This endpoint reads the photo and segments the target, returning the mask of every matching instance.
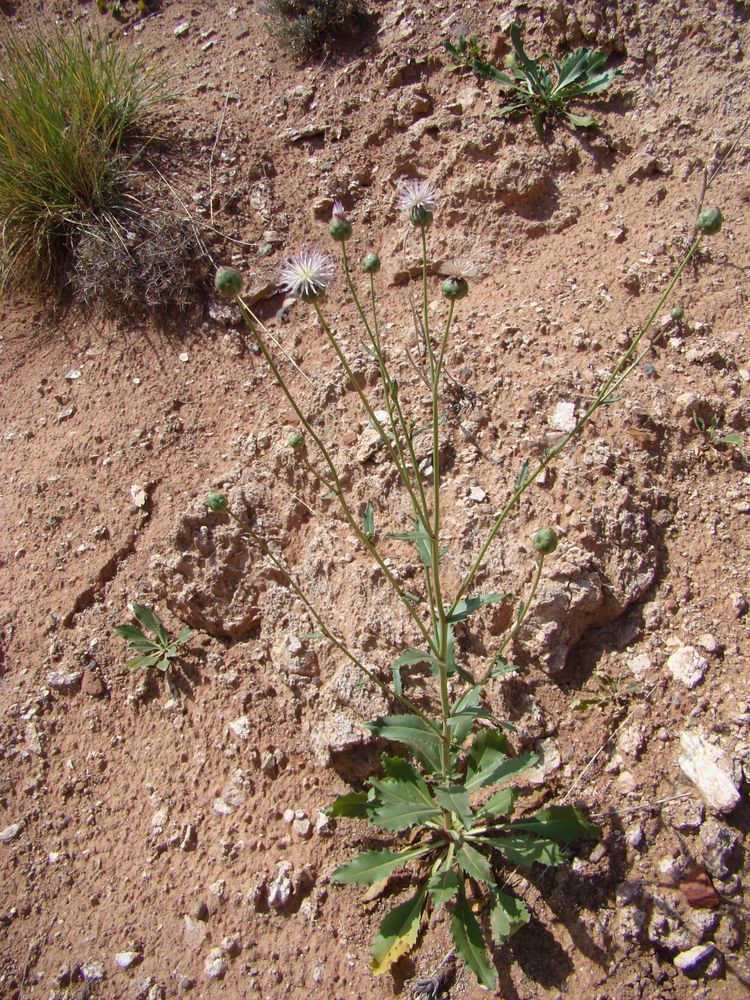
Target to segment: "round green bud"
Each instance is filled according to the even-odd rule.
[[[676,322],[680,322],[684,317],[684,309],[678,306],[676,306],[671,309],[670,314],[671,318]]]
[[[210,492],[206,498],[206,503],[210,510],[217,513],[224,512],[228,506],[228,500],[225,494],[217,492]]]
[[[288,436],[287,440],[290,447],[295,450],[301,448],[304,444],[304,435],[299,431],[292,431]]]
[[[443,295],[450,300],[458,300],[466,296],[469,290],[468,282],[464,278],[456,277],[449,277],[444,280],[441,287]]]
[[[222,297],[229,298],[234,298],[242,291],[243,279],[241,273],[233,267],[222,267],[217,270],[215,278],[215,288]]]
[[[329,235],[336,241],[342,243],[348,241],[352,234],[352,228],[350,223],[346,219],[335,217],[329,227]]]
[[[420,228],[427,228],[433,223],[433,213],[427,209],[424,205],[418,204],[411,209],[410,218],[413,225]]]
[[[558,546],[558,537],[556,532],[551,528],[544,528],[537,531],[533,537],[533,544],[537,551],[544,555],[552,554]]]
[[[704,209],[698,216],[694,227],[699,231],[706,234],[713,234],[718,233],[721,229],[723,221],[723,217],[721,212],[718,208]]]
[[[381,261],[379,257],[376,253],[370,253],[364,258],[363,267],[364,272],[368,274],[375,274],[379,272],[381,265]]]

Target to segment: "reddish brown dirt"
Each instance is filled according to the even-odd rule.
[[[124,667],[125,645],[111,633],[133,599],[151,604],[175,630],[181,592],[168,565],[187,514],[213,525],[199,503],[208,488],[243,484],[251,493],[264,526],[345,634],[381,669],[413,636],[350,534],[282,448],[293,416],[243,331],[214,321],[200,307],[165,324],[121,322],[14,298],[0,304],[2,469],[0,568],[0,830],[21,823],[17,836],[0,845],[0,998],[177,996],[193,982],[193,996],[364,998],[410,995],[404,981],[431,973],[451,946],[444,914],[431,921],[417,950],[383,978],[370,975],[368,950],[388,900],[362,903],[362,890],[328,885],[329,876],[367,837],[355,821],[339,821],[332,836],[297,837],[282,818],[288,808],[315,817],[348,784],[310,749],[326,703],[315,684],[288,686],[279,643],[310,628],[254,554],[245,568],[257,614],[239,639],[196,630],[184,663],[181,703],[175,708],[164,685],[145,686]],[[625,74],[596,110],[605,127],[595,135],[560,130],[540,144],[529,121],[497,122],[495,90],[447,69],[440,42],[465,27],[506,53],[503,30],[516,9],[475,2],[380,3],[378,28],[364,46],[310,68],[295,66],[268,35],[258,6],[171,3],[136,25],[103,24],[162,62],[185,96],[172,117],[176,149],[170,181],[198,224],[208,223],[242,243],[212,242],[216,259],[244,266],[253,289],[273,281],[284,256],[304,245],[327,247],[331,199],[343,197],[355,228],[353,259],[375,247],[383,258],[381,311],[404,392],[424,414],[423,392],[404,356],[412,337],[414,236],[396,210],[397,181],[428,176],[444,194],[429,240],[436,261],[468,254],[479,267],[468,298],[459,304],[448,370],[476,395],[445,424],[454,455],[445,483],[451,581],[476,551],[525,458],[540,456],[557,403],[584,404],[652,308],[688,244],[705,171],[717,168],[747,118],[747,13],[743,3],[555,3],[519,8],[531,53],[589,44],[612,52]],[[652,578],[623,615],[593,615],[562,671],[550,672],[520,647],[520,679],[490,691],[491,705],[517,722],[520,743],[552,738],[562,764],[526,801],[578,801],[604,824],[603,847],[586,846],[572,866],[517,883],[534,921],[496,955],[503,998],[733,998],[746,995],[750,972],[740,928],[745,914],[747,803],[720,820],[740,840],[711,927],[669,882],[667,859],[702,858],[700,795],[678,766],[679,733],[696,725],[747,770],[750,690],[747,589],[750,470],[740,449],[713,445],[696,427],[693,414],[750,444],[748,292],[750,149],[747,133],[713,184],[706,202],[722,206],[727,223],[674,291],[686,319],[669,329],[614,406],[604,409],[542,487],[534,485],[490,560],[485,585],[522,591],[532,570],[529,534],[543,523],[556,523],[566,546],[583,546],[616,589],[635,561]],[[259,300],[259,313],[308,378],[286,370],[345,465],[357,509],[373,498],[382,530],[402,530],[405,506],[379,460],[364,465],[355,458],[364,423],[308,308],[295,304],[281,322],[278,296]],[[688,943],[670,950],[653,931],[628,939],[620,926],[623,883],[637,883],[645,909],[667,907]],[[289,914],[256,911],[256,888],[285,860],[310,877]],[[715,940],[725,959],[719,978],[691,981],[674,967],[672,956],[703,939]],[[362,339],[338,269],[326,309],[354,356]],[[665,660],[683,645],[697,646],[709,665],[693,690],[672,677]],[[499,622],[487,614],[460,641],[469,664],[494,651]],[[203,972],[208,952],[236,935],[225,977],[213,982]],[[3,15],[3,31],[34,30],[36,8],[23,4]],[[93,5],[53,5],[42,13],[85,23],[99,19]],[[461,969],[449,995],[459,1000],[483,994]],[[49,687],[49,674],[87,670],[67,692]],[[319,652],[321,685],[341,666],[334,654]],[[436,274],[430,285],[432,316],[444,316]],[[142,961],[123,972],[113,956],[131,949]],[[79,969],[100,961],[105,979],[84,982]],[[250,722],[246,742],[227,727],[242,715]],[[415,557],[392,542],[387,551],[401,566]],[[280,759],[275,778],[260,769],[265,754]],[[132,486],[147,488],[146,507],[134,506]],[[488,494],[484,503],[466,500],[475,484]],[[215,800],[235,797],[227,816],[216,811]],[[634,690],[631,663],[648,663]]]

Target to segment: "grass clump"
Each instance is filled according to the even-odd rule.
[[[329,52],[342,37],[354,35],[361,31],[367,20],[367,10],[361,0],[266,0],[262,7],[269,19],[271,29],[285,48],[289,49],[295,57],[302,60],[312,58]]]
[[[142,58],[126,52],[104,37],[57,29],[48,37],[7,37],[0,60],[0,286],[48,283],[65,284],[75,266],[75,254],[83,238],[104,237],[111,250],[120,244],[125,219],[142,216],[142,206],[132,189],[132,168],[153,137],[155,110],[168,99],[161,78],[146,67]]]

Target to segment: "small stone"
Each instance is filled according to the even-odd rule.
[[[294,889],[290,877],[292,870],[292,866],[289,862],[281,861],[277,868],[277,874],[275,879],[269,888],[268,893],[268,905],[272,908],[280,912],[284,911],[289,907],[294,895]]]
[[[83,672],[81,690],[90,697],[95,698],[103,697],[106,693],[106,688],[100,676],[96,670],[88,668]]]
[[[707,944],[699,945],[679,953],[675,956],[673,961],[676,968],[677,968],[687,976],[691,978],[696,978],[702,974],[704,968],[716,953],[716,947],[712,942]]]
[[[233,811],[233,807],[222,798],[218,798],[214,800],[212,805],[214,812],[220,815],[225,816],[231,815]]]
[[[126,951],[115,954],[114,960],[117,966],[121,969],[126,970],[136,965],[142,961],[143,957],[139,952],[133,951]]]
[[[295,819],[292,825],[292,829],[295,834],[302,839],[308,839],[312,834],[312,825],[310,821],[307,817]]]
[[[75,415],[76,411],[75,406],[71,406],[64,409],[57,414],[56,419],[57,423],[61,423],[70,419]]]
[[[548,419],[549,426],[554,430],[566,433],[572,431],[575,427],[577,422],[575,404],[568,402],[559,402]]]
[[[627,662],[628,667],[635,677],[639,680],[643,680],[649,677],[653,672],[653,666],[650,658],[647,654],[643,653],[630,658]]]
[[[671,816],[671,825],[680,832],[686,833],[699,831],[704,819],[705,811],[703,804],[692,798],[676,802],[672,807]]]
[[[741,867],[742,859],[742,846],[739,836],[729,827],[719,822],[714,817],[709,817],[702,826],[700,830],[700,836],[703,846],[703,860],[709,873],[717,879],[726,880]]]
[[[207,925],[202,921],[197,921],[191,916],[186,913],[183,917],[183,931],[185,943],[189,949],[195,952],[201,951],[204,943],[209,933]]]
[[[82,674],[81,670],[66,671],[64,670],[56,670],[47,672],[46,679],[46,684],[54,690],[62,692],[71,692],[75,690],[81,682]]]
[[[208,885],[208,894],[220,903],[226,902],[226,880],[220,879]]]
[[[318,811],[315,823],[315,830],[318,835],[325,837],[331,836],[335,828],[335,821],[323,811]]]
[[[201,901],[195,904],[191,912],[194,919],[206,922],[209,917],[209,910],[205,901]]]
[[[710,654],[718,654],[721,650],[721,644],[717,638],[711,633],[703,633],[698,637],[697,644],[706,652]]]
[[[667,661],[667,666],[674,678],[682,683],[689,689],[695,688],[702,680],[710,664],[691,646],[683,646],[670,655]]]
[[[0,831],[0,843],[7,843],[13,840],[21,831],[23,827],[23,822],[12,824]]]
[[[238,936],[229,936],[222,939],[221,945],[221,949],[229,958],[235,958],[242,952],[242,946]]]
[[[730,813],[739,805],[741,798],[739,787],[739,769],[734,761],[720,748],[709,742],[703,734],[694,729],[680,734],[680,742],[684,752],[678,758],[679,765],[688,778],[697,786],[708,806],[720,814]]]
[[[180,362],[185,363],[189,362],[190,358],[189,354],[187,352],[183,352],[179,354],[178,358]]]
[[[475,502],[484,502],[487,498],[487,493],[481,488],[477,486],[473,486],[469,488],[468,499]]]
[[[81,376],[80,370],[75,369],[71,369],[64,376],[65,380],[70,381],[74,381],[78,380]]]
[[[265,751],[261,758],[260,769],[263,774],[270,778],[276,778],[278,775],[278,766],[274,754],[269,751]]]
[[[92,961],[86,963],[81,966],[81,973],[85,981],[90,982],[101,982],[105,977],[105,972],[103,963],[96,961]]]
[[[145,509],[148,502],[148,497],[147,488],[141,486],[136,484],[133,484],[130,489],[131,499],[134,506],[140,509]]]
[[[743,593],[738,592],[731,595],[731,601],[736,618],[741,618],[748,612],[748,601],[746,597]]]
[[[229,729],[237,738],[243,741],[247,741],[249,739],[251,732],[251,726],[249,718],[243,715],[229,723]]]
[[[645,837],[643,828],[641,824],[636,824],[635,826],[631,827],[626,831],[625,836],[626,841],[632,848],[639,849],[645,844]]]
[[[179,987],[182,992],[188,992],[195,988],[197,981],[193,978],[186,976],[181,976],[178,983]]]
[[[536,742],[535,749],[539,759],[537,764],[526,772],[527,779],[538,786],[545,783],[548,776],[558,770],[562,765],[562,759],[558,746],[552,738],[543,738]]]
[[[175,37],[179,38],[187,35],[190,29],[190,24],[187,22],[182,22],[176,26],[173,33]]]
[[[217,980],[223,978],[228,970],[229,966],[220,948],[215,948],[210,951],[204,963],[204,974],[208,979]]]
[[[282,817],[283,821],[286,825],[290,825],[294,822],[296,815],[294,810],[288,807],[284,812]]]

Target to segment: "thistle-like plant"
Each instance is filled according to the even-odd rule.
[[[599,126],[594,116],[574,113],[569,106],[576,100],[604,92],[621,73],[619,69],[604,70],[608,55],[583,47],[560,61],[545,53],[535,58],[528,56],[524,49],[519,25],[513,22],[508,29],[514,51],[505,59],[505,70],[498,69],[483,58],[476,38],[466,39],[460,36],[456,43],[447,41],[443,44],[459,64],[450,68],[469,68],[480,78],[493,80],[500,85],[508,102],[496,113],[498,117],[508,117],[517,114],[529,113],[539,136],[543,135],[545,127],[553,125],[555,120],[563,119],[575,127],[585,128]]]
[[[359,290],[347,247],[353,229],[340,202],[336,204],[329,235],[339,245],[345,282],[361,323],[364,345],[380,374],[378,399],[371,398],[352,370],[352,362],[325,314],[325,296],[334,275],[330,256],[311,249],[291,257],[282,272],[283,287],[315,311],[322,336],[328,341],[397,475],[411,510],[408,523],[389,523],[392,507],[369,501],[362,512],[355,511],[329,444],[336,430],[307,415],[303,398],[287,379],[275,339],[242,298],[242,277],[234,268],[220,268],[214,281],[218,292],[236,302],[261,353],[301,425],[287,442],[326,497],[334,499],[361,549],[376,562],[413,630],[415,643],[373,669],[323,617],[288,566],[252,523],[234,513],[225,494],[212,492],[205,501],[216,517],[230,518],[274,567],[316,624],[316,632],[387,696],[393,711],[368,723],[371,733],[392,746],[364,789],[339,794],[330,808],[331,816],[364,820],[393,838],[390,847],[365,851],[333,872],[335,883],[376,885],[407,865],[413,875],[414,893],[384,917],[372,947],[372,971],[382,973],[415,945],[427,914],[447,907],[455,950],[484,986],[494,989],[497,980],[484,932],[497,947],[529,919],[529,911],[512,890],[509,869],[564,863],[569,846],[602,834],[577,806],[550,804],[529,814],[522,807],[521,791],[511,783],[538,762],[534,752],[513,752],[513,726],[493,716],[487,692],[493,680],[516,669],[505,655],[533,605],[546,560],[554,555],[559,540],[553,528],[541,528],[532,537],[535,563],[527,593],[521,598],[493,591],[476,592],[475,584],[493,543],[530,486],[583,429],[599,409],[619,399],[619,389],[649,351],[648,332],[704,236],[700,228],[686,256],[648,318],[594,396],[574,428],[532,464],[524,461],[506,500],[460,582],[448,594],[441,494],[447,473],[441,462],[441,443],[447,428],[440,414],[447,353],[457,307],[470,292],[467,273],[458,268],[442,280],[447,314],[436,330],[430,304],[427,234],[439,205],[439,195],[427,181],[407,181],[399,191],[399,205],[413,225],[422,258],[421,305],[417,327],[421,338],[422,366],[416,388],[400,384],[393,374],[392,347],[384,342],[375,291],[381,258],[370,252],[363,261],[365,292]],[[500,644],[480,670],[472,674],[456,640],[456,628],[482,607],[500,602],[515,603],[516,613]],[[421,573],[421,581],[405,591],[394,568],[392,540],[412,545]],[[410,408],[429,385],[429,423],[414,418]],[[429,437],[429,463],[420,462],[419,435]],[[423,691],[425,666],[434,680],[431,690]]]
[[[133,625],[120,625],[114,627],[114,632],[126,641],[129,649],[135,654],[126,661],[126,666],[131,670],[155,668],[170,677],[171,661],[180,654],[181,648],[191,639],[192,631],[184,626],[175,639],[171,638],[161,620],[153,610],[134,602],[130,607],[133,615],[141,627]],[[148,636],[144,629],[153,635]]]

